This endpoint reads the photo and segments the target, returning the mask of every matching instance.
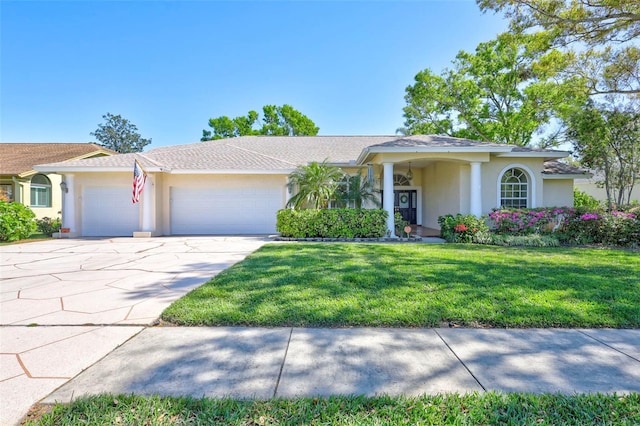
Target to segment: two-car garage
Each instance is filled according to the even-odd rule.
[[[131,203],[132,187],[123,176],[112,180],[114,187],[92,182],[82,186],[81,196],[78,200],[81,206],[81,236],[96,237],[132,236],[135,231],[142,231],[144,203],[151,201],[153,235],[217,235],[240,234],[272,234],[276,232],[276,212],[283,208],[286,201],[285,176],[225,175],[204,175],[195,179],[191,176],[167,176],[147,182],[143,191],[154,191],[150,198],[143,195],[140,203]]]

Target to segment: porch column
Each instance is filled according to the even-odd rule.
[[[142,232],[152,232],[155,230],[153,218],[155,195],[155,179],[154,175],[148,174],[146,183],[143,189],[141,206],[142,212]]]
[[[74,235],[77,231],[76,226],[76,200],[74,178],[74,174],[64,174],[62,183],[66,184],[60,187],[67,188],[62,191],[63,200],[62,201],[62,228],[69,228],[69,233]]]
[[[383,188],[384,193],[383,200],[383,209],[388,212],[387,224],[388,230],[390,233],[390,237],[395,238],[394,207],[394,199],[393,176],[393,163],[383,163],[383,177],[384,175]]]
[[[471,214],[479,218],[482,214],[482,196],[481,173],[481,162],[471,162],[470,183],[470,214]]]

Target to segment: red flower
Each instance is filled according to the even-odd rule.
[[[462,232],[467,231],[468,228],[463,224],[458,224],[454,227],[454,231],[457,232]]]

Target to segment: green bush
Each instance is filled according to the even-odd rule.
[[[53,233],[58,232],[61,226],[61,218],[52,219],[48,217],[45,217],[41,219],[36,219],[37,228],[39,232],[49,237],[51,237]]]
[[[489,230],[484,218],[478,218],[473,215],[464,215],[458,214],[454,216],[450,214],[437,218],[441,229],[441,237],[448,242],[473,243],[478,239],[484,240]]]
[[[355,209],[315,209],[293,210],[286,209],[278,211],[276,229],[283,237],[298,238],[377,238],[384,237],[387,233],[387,212],[383,210]]]
[[[408,234],[404,231],[405,227],[410,225],[410,223],[402,218],[402,216],[399,212],[395,212],[394,217],[394,222],[395,232],[396,236],[401,237],[408,237]]]
[[[0,199],[0,241],[15,241],[27,238],[37,229],[36,222],[34,221],[35,215],[31,209],[19,203],[2,201]]]
[[[584,207],[588,209],[593,209],[593,210],[597,209],[601,207],[601,203],[596,199],[592,196],[583,191],[582,191],[574,187],[574,207]]]

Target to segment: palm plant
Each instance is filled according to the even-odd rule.
[[[363,177],[360,170],[359,170],[357,174],[350,176],[346,175],[336,194],[339,202],[347,207],[353,202],[354,207],[358,209],[362,208],[362,205],[368,202],[380,208],[381,204],[378,195],[380,191],[375,189],[372,181]]]
[[[297,193],[288,201],[287,206],[296,209],[308,208],[319,209],[327,208],[331,199],[335,197],[336,191],[340,182],[344,175],[340,169],[334,166],[328,165],[326,160],[321,163],[313,162],[308,165],[304,165],[300,166],[289,175],[288,182],[288,186],[291,192],[297,189]]]

